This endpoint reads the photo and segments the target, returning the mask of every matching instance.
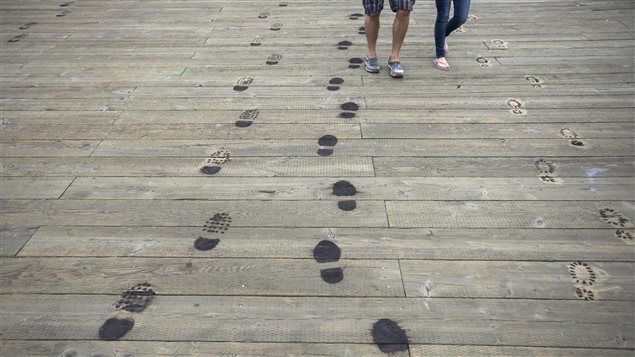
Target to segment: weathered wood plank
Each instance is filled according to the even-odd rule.
[[[600,215],[600,209],[614,209],[621,213],[627,222],[623,225],[627,228],[633,228],[635,213],[635,205],[631,202],[571,201],[539,201],[535,202],[525,201],[517,201],[513,202],[503,201],[494,202],[483,201],[387,201],[386,206],[391,227],[407,228],[420,227],[447,228],[600,228],[607,227],[607,223]]]
[[[120,357],[131,355],[140,357],[173,356],[203,357],[216,356],[255,356],[282,357],[296,356],[317,357],[331,356],[336,357],[349,357],[356,356],[379,357],[386,356],[376,346],[369,344],[298,343],[261,343],[239,342],[181,342],[107,341],[43,341],[5,340],[0,347],[0,354],[8,356],[60,356],[76,354],[82,356]],[[615,350],[581,350],[586,351],[609,352],[601,355],[609,357],[619,356]],[[399,353],[393,353],[394,356],[399,356]],[[582,354],[581,356],[591,356]]]
[[[566,129],[574,130],[579,138],[633,138],[635,134],[635,123],[605,123],[601,125],[577,123],[573,125],[569,123],[537,124],[468,124],[464,125],[430,124],[425,125],[413,124],[362,124],[361,128],[364,138],[371,138],[375,139],[382,138],[458,138],[463,139],[476,138],[564,138],[562,131]]]
[[[100,142],[99,140],[18,140],[9,140],[0,142],[0,156],[5,157],[73,157],[90,156]]]
[[[7,176],[132,176],[199,177],[204,175],[200,170],[206,161],[206,157],[106,157],[42,158],[22,157],[20,158],[1,158],[0,163],[0,175]],[[239,177],[243,176],[262,177],[309,177],[336,176],[347,177],[374,176],[374,170],[372,159],[368,157],[307,157],[287,156],[285,157],[234,157],[226,164],[222,168],[215,176],[226,177]]]
[[[12,226],[7,224],[3,224],[0,227],[0,256],[4,257],[9,256],[15,256],[23,247],[36,231],[38,229],[34,227],[28,227]]]
[[[631,156],[635,147],[632,139],[584,139],[585,146],[573,146],[568,139],[471,139],[467,147],[464,141],[449,139],[358,139],[340,140],[334,148],[334,156],[350,156],[431,157],[457,157],[466,156],[489,157],[526,157],[530,156],[547,157],[570,156],[575,157],[616,156]],[[233,156],[269,157],[274,156],[317,156],[319,135],[313,140],[248,140],[103,140],[93,155],[100,156],[204,156],[220,150],[228,151]]]
[[[4,111],[0,112],[0,121],[4,124],[24,125],[29,124],[113,124],[117,119],[121,112],[105,111],[100,112],[92,111],[32,111],[25,110],[21,111]]]
[[[616,229],[608,226],[604,229],[444,229],[320,228],[255,228],[235,227],[227,231],[222,238],[222,249],[213,250],[213,257],[256,258],[304,258],[321,240],[330,239],[340,247],[343,259],[416,259],[443,260],[480,260],[569,261],[580,260],[611,261],[635,261],[632,249],[628,249],[633,240],[618,238]],[[202,224],[197,227],[144,227],[44,226],[39,229],[20,252],[19,256],[92,257],[128,256],[151,257],[206,257],[208,253],[196,251],[191,242],[200,235]]]
[[[48,125],[5,125],[0,135],[0,139],[33,140],[70,139],[68,140],[97,139],[121,140],[166,139],[200,139],[295,139],[319,137],[321,133],[328,132],[339,138],[361,138],[360,125],[355,123],[325,124],[262,124],[258,123],[245,128],[237,128],[235,122],[230,124],[134,124],[108,125],[86,125],[76,124],[66,125],[62,124]],[[613,137],[618,137],[617,133]],[[607,131],[611,130],[610,126]]]
[[[73,181],[75,177],[22,177],[18,178],[6,177],[0,178],[0,199],[55,199],[60,198],[65,191]]]
[[[598,356],[613,357],[627,357],[632,351],[628,350],[610,349],[565,348],[519,347],[493,346],[455,346],[423,345],[410,345],[410,353],[411,357],[422,357],[426,356],[433,357],[456,356],[477,356],[481,355],[496,356],[538,357],[594,357]]]
[[[382,318],[389,318],[398,322],[408,335],[410,343],[495,345],[594,348],[633,348],[633,342],[629,337],[633,332],[631,302],[520,300],[429,299],[426,306],[422,299],[390,298],[357,299],[353,298],[315,298],[198,296],[194,297],[161,296],[159,290],[153,304],[142,313],[134,316],[135,327],[125,336],[125,340],[217,341],[288,342],[372,343],[371,331],[373,323]],[[39,340],[70,339],[94,340],[102,323],[113,314],[114,296],[90,296],[42,295],[4,295],[1,309],[5,330],[4,339]],[[430,326],[435,326],[435,332],[430,334]]]
[[[356,112],[354,118],[346,119],[346,122],[375,123],[393,123],[397,121],[402,124],[453,123],[494,123],[498,124],[521,123],[583,123],[632,122],[632,109],[622,108],[612,108],[610,109],[571,109],[567,110],[549,109],[538,109],[530,111],[521,116],[515,115],[509,111],[491,110],[449,110],[441,109],[393,111],[383,110],[366,110]],[[165,111],[124,111],[115,124],[154,123],[166,123],[177,122],[185,124],[190,123],[234,123],[245,110],[258,110],[259,116],[254,119],[254,123],[341,123],[345,120],[340,115],[343,110],[303,110],[299,111],[285,110],[267,110],[259,109],[256,103],[241,110],[225,111],[203,110]]]
[[[231,226],[274,227],[387,227],[387,221],[384,203],[380,201],[361,201],[357,203],[357,208],[348,212],[340,210],[336,201],[224,201],[176,200],[16,200],[5,200],[0,208],[3,223],[15,225],[74,225],[107,226],[114,225],[143,226],[202,226],[211,217],[220,212],[228,213],[233,219]]]
[[[394,157],[377,157],[373,158],[374,165],[377,176],[402,177],[400,176],[412,177],[416,176],[431,177],[534,177],[538,179],[545,175],[560,179],[576,177],[594,178],[605,177],[632,177],[635,170],[635,162],[632,156],[622,157],[551,157],[547,159],[542,159],[537,157],[517,158],[468,158],[464,157],[451,159],[427,157],[423,158],[406,157],[402,158]]]
[[[398,262],[381,260],[342,260],[335,263],[319,264],[313,259],[311,250],[306,250],[306,259],[281,260],[261,259],[238,259],[138,258],[125,260],[120,258],[40,258],[8,259],[0,265],[0,280],[3,294],[74,294],[78,292],[85,294],[105,294],[120,293],[140,282],[149,281],[161,294],[172,295],[311,296],[405,297]],[[336,284],[328,284],[321,279],[320,270],[334,267],[344,267],[344,279]],[[222,249],[223,241],[214,249]],[[207,256],[213,256],[213,252],[208,252]],[[47,276],[46,281],[41,280],[43,276]]]
[[[526,262],[436,261],[417,260],[415,261],[400,261],[407,297],[456,297],[489,298],[585,300],[633,300],[635,264],[627,263],[579,262]],[[574,275],[570,272],[571,266],[578,275]]]
[[[396,178],[363,178],[347,179],[355,188],[356,194],[348,199],[363,200],[491,200],[495,201],[508,200],[617,200],[627,197],[635,192],[635,183],[629,178],[560,179],[557,185],[547,184],[541,180],[533,178],[513,178],[509,179],[489,178],[422,178],[401,176]],[[211,179],[207,177],[193,178],[154,177],[136,178],[110,178],[88,177],[76,179],[64,194],[63,199],[169,199],[263,200],[339,200],[344,199],[334,193],[334,185],[341,178],[223,178]]]

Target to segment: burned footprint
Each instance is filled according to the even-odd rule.
[[[318,144],[320,147],[318,150],[318,154],[321,156],[328,156],[332,155],[334,151],[333,148],[338,142],[338,140],[335,136],[331,135],[324,135],[318,140]]]
[[[353,58],[349,59],[349,68],[351,69],[355,69],[360,68],[362,63],[364,62],[363,59],[359,58]]]
[[[28,37],[28,34],[19,34],[21,35],[17,35],[8,40],[8,42],[12,43],[21,41],[24,38]]]
[[[628,219],[624,217],[621,213],[613,209],[609,208],[605,208],[600,210],[600,215],[606,223],[610,224],[610,225],[622,228],[632,227],[632,225]]]
[[[389,319],[381,319],[373,324],[372,331],[372,336],[375,343],[382,353],[391,353],[408,351],[409,347],[409,340],[405,331],[395,322]]]
[[[332,91],[336,91],[340,89],[340,85],[344,83],[344,81],[342,78],[338,77],[333,77],[329,82],[329,86],[327,86],[327,90]]]
[[[574,283],[591,286],[596,282],[597,276],[595,272],[592,267],[588,264],[583,262],[578,261],[574,261],[568,265],[568,269],[571,277]]]
[[[354,45],[353,44],[352,42],[348,41],[340,41],[338,44],[338,49],[341,50],[348,50],[350,46]]]
[[[366,34],[366,30],[364,26],[360,26],[362,27],[359,27],[358,32],[358,34],[364,35]]]
[[[359,110],[359,105],[353,102],[348,102],[341,105],[341,109],[345,111],[339,114],[340,118],[346,119],[350,119],[355,118],[356,114],[355,112]]]
[[[357,194],[357,190],[350,182],[346,181],[339,181],[333,185],[333,194],[337,196],[353,196]],[[343,201],[338,201],[338,208],[344,211],[351,211],[357,208],[356,200],[345,200]]]
[[[219,233],[224,234],[228,229],[231,225],[232,220],[231,216],[227,213],[218,213],[214,215],[214,216],[207,220],[204,226],[203,231],[209,233]]]
[[[56,15],[56,17],[63,17],[67,15],[72,13],[71,11],[67,10],[64,11]]]
[[[570,139],[570,144],[574,146],[584,146],[584,143],[580,140],[578,140],[579,138],[578,134],[573,130],[568,128],[562,128],[560,131],[563,137]]]
[[[132,330],[134,326],[134,320],[126,318],[111,318],[106,320],[99,330],[98,335],[101,340],[110,341],[115,341],[120,339]]]
[[[273,53],[267,58],[266,63],[268,65],[274,65],[278,64],[281,59],[282,59],[282,55],[275,53]]]
[[[221,171],[221,166],[228,162],[230,160],[230,156],[229,152],[222,150],[215,152],[211,154],[209,158],[205,160],[203,165],[200,169],[200,172],[206,175],[212,175],[217,173]]]
[[[136,313],[144,311],[150,304],[156,294],[153,287],[147,282],[138,284],[128,289],[121,294],[121,298],[118,302],[114,304],[114,307],[121,310],[129,312],[136,312]]]
[[[354,13],[352,14],[351,14],[349,18],[352,20],[356,20],[360,18],[364,17],[364,14],[358,13]]]
[[[231,216],[227,213],[218,213],[209,219],[208,219],[203,227],[203,235],[208,236],[210,233],[215,234],[224,234],[228,230],[231,225],[232,220]],[[195,250],[204,251],[208,251],[214,249],[220,243],[220,239],[207,238],[203,236],[199,236],[194,243]]]
[[[237,80],[236,84],[233,88],[234,91],[240,91],[238,92],[244,91],[248,89],[250,84],[252,84],[254,80],[252,77],[242,77]]]
[[[341,250],[335,243],[326,240],[322,240],[315,246],[313,253],[315,260],[319,263],[338,262],[341,255]],[[335,284],[341,282],[343,279],[343,268],[331,268],[329,269],[322,269],[320,272],[321,278],[326,282],[330,284]]]
[[[271,26],[270,30],[275,31],[279,31],[282,27],[283,25],[279,23],[275,23]]]
[[[136,285],[128,289],[121,294],[120,300],[113,305],[117,309],[127,312],[135,313],[139,313],[145,310],[150,304],[156,294],[155,290],[147,281]],[[119,340],[132,330],[135,324],[133,319],[129,318],[112,317],[104,322],[98,331],[98,335],[101,340],[112,341]]]
[[[270,14],[269,12],[261,12],[258,17],[258,18],[263,19],[267,18]]]
[[[18,28],[22,30],[28,29],[33,26],[37,25],[39,23],[33,22],[29,23],[23,25]]]
[[[264,44],[264,37],[260,36],[258,36],[254,38],[250,44],[252,46],[260,46],[263,42]]]
[[[255,120],[259,115],[259,111],[256,109],[252,109],[245,111],[240,115],[239,120],[235,122],[235,126],[241,128],[249,127],[253,124],[253,120]]]

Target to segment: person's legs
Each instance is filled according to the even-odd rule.
[[[366,36],[368,48],[368,58],[377,58],[376,46],[378,38],[379,31],[380,25],[380,16],[378,15],[376,16],[366,16],[365,21],[365,26]]]
[[[412,11],[416,0],[390,0],[391,10],[397,14],[394,21],[392,30],[393,34],[392,51],[389,60],[392,61],[399,61],[400,57],[399,53],[404,41],[408,29],[410,12]]]
[[[454,14],[451,20],[447,24],[445,36],[449,36],[451,33],[464,24],[467,20],[469,12],[470,4],[470,0],[454,0]]]
[[[401,9],[397,9],[396,16],[393,25],[393,35],[392,50],[390,58],[391,61],[400,61],[400,50],[403,44],[408,28],[410,11]]]
[[[377,58],[376,47],[380,25],[380,14],[383,9],[383,0],[362,0],[364,7],[366,16],[365,19],[365,29],[368,48],[367,58]]]
[[[434,32],[435,40],[435,50],[437,59],[445,58],[445,43],[446,31],[448,24],[451,2],[451,0],[436,0],[437,15],[436,19]]]

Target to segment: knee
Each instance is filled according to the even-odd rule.
[[[409,19],[410,13],[410,11],[409,10],[399,9],[396,12],[396,17],[400,19]]]
[[[457,23],[459,26],[464,24],[467,22],[468,18],[468,16],[466,15],[460,15],[456,14],[454,18]]]

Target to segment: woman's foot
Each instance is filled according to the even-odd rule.
[[[433,59],[433,62],[437,68],[437,69],[447,71],[449,71],[451,68],[445,57],[440,57],[442,58],[437,58]]]

